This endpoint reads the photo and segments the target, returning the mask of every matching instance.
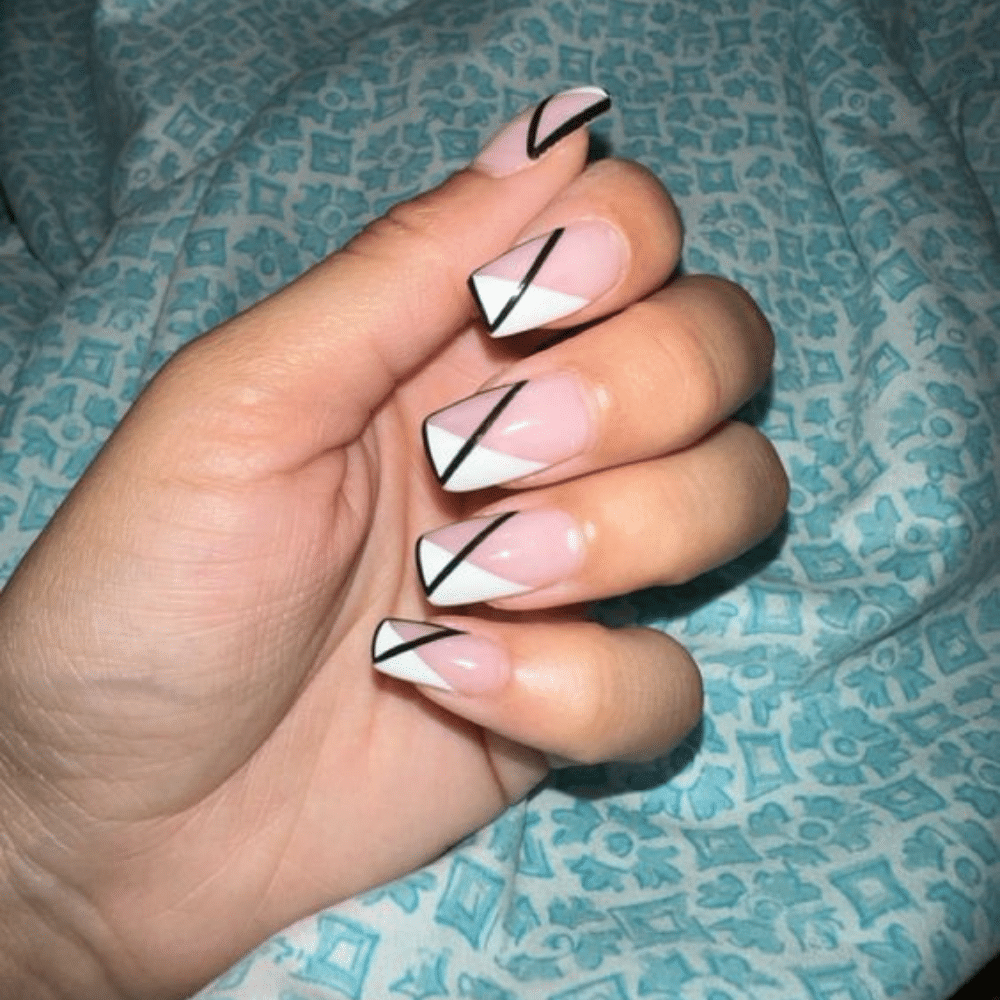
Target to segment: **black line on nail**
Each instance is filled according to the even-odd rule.
[[[374,649],[374,643],[381,628],[388,622],[403,622],[411,624],[424,625],[428,623],[404,619],[386,619],[380,625],[373,636],[372,663],[380,663],[426,644],[449,636],[466,634],[459,630],[442,626],[437,627],[438,631],[432,632],[412,640],[401,643],[376,656]]]
[[[528,383],[526,379],[512,384],[490,412],[467,439],[448,465],[438,477],[440,484],[444,486],[478,444],[520,390]],[[427,421],[425,421],[423,429],[425,445],[431,458],[432,468],[434,464],[427,438]]]
[[[527,271],[522,277],[516,289],[494,319],[491,322],[475,284],[475,275],[470,276],[468,284],[475,298],[481,312],[487,320],[488,328],[492,333],[499,329],[519,303],[544,264],[565,232],[565,227],[559,227],[551,232]]]
[[[429,598],[439,586],[480,544],[503,524],[515,515],[518,511],[510,511],[499,515],[462,547],[440,571],[434,579],[428,583],[424,576],[421,560],[417,557],[418,572],[426,593]]]
[[[550,95],[537,105],[530,120],[527,133],[526,152],[529,159],[537,159],[546,151],[570,134],[610,109],[611,105],[611,96],[605,96],[592,105],[568,119],[550,133],[539,142],[537,140],[538,131],[545,108],[556,95]]]

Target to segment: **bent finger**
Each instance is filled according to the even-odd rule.
[[[551,756],[585,764],[611,760],[646,761],[669,751],[687,735],[700,718],[702,702],[701,676],[689,654],[673,639],[655,630],[642,628],[610,630],[589,622],[515,624],[466,618],[452,618],[421,623],[387,618],[374,634],[373,659],[377,671],[419,685],[427,697],[456,714],[503,737]]]
[[[549,487],[512,496],[507,504],[492,507],[475,517],[432,530],[418,539],[415,556],[427,600],[440,607],[486,601],[506,610],[551,607],[599,599],[653,585],[680,584],[741,554],[772,532],[786,509],[788,482],[772,444],[754,428],[738,422],[725,423],[695,446],[651,461],[622,466]]]
[[[775,346],[769,324],[747,294],[732,282],[708,276],[685,277],[577,336],[514,364],[495,384],[427,416],[423,429],[425,447],[438,480],[446,490],[461,492],[501,484],[532,487],[615,465],[638,461],[688,446],[733,412],[767,380]]]
[[[583,323],[620,309],[661,287],[678,263],[682,234],[679,214],[667,191],[651,172],[635,163],[606,159],[592,165],[563,190],[517,239],[514,248],[472,272],[469,283],[491,337],[506,337],[543,326],[556,328]]]

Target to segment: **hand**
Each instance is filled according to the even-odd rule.
[[[753,428],[725,420],[766,378],[773,350],[767,324],[743,292],[716,278],[680,278],[660,290],[679,259],[680,225],[669,196],[637,165],[605,160],[585,169],[584,92],[548,104],[532,141],[530,112],[513,122],[468,170],[388,215],[290,287],[180,351],[143,394],[0,595],[0,849],[0,919],[10,928],[5,959],[24,996],[185,997],[257,943],[301,916],[419,866],[504,809],[545,776],[547,754],[579,761],[652,757],[673,747],[698,720],[701,691],[696,667],[676,642],[650,629],[607,631],[582,619],[580,603],[651,584],[683,581],[737,554],[770,532],[784,510],[786,482],[771,447]],[[548,330],[611,316],[546,350],[528,354],[525,337],[487,337],[464,280],[473,269],[532,239],[479,274],[476,288],[494,332],[507,335],[549,319]],[[418,538],[421,570],[432,602],[489,601],[459,615],[433,616],[413,559]],[[435,470],[424,455],[420,422],[433,412],[425,430]],[[534,280],[525,292],[518,280],[534,261]],[[557,135],[533,160],[526,147]],[[473,432],[496,409],[489,431]]]

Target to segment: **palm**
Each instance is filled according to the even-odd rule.
[[[434,486],[419,446],[420,417],[489,377],[495,367],[478,333],[471,329],[386,401],[360,435],[305,462],[291,462],[280,426],[233,435],[231,413],[200,412],[201,434],[188,449],[187,467],[211,463],[211,473],[177,477],[165,485],[155,464],[143,476],[116,477],[114,466],[137,450],[160,451],[128,424],[82,484],[42,545],[67,553],[97,495],[114,531],[75,596],[90,601],[93,587],[105,595],[91,637],[65,636],[80,667],[71,675],[89,690],[60,693],[66,701],[120,728],[115,754],[104,756],[101,772],[74,791],[82,809],[104,819],[88,832],[106,843],[109,858],[132,857],[108,882],[107,917],[136,940],[212,941],[211,926],[245,926],[241,946],[321,905],[418,865],[488,818],[538,774],[492,752],[484,734],[370,670],[370,638],[375,621],[389,614],[421,616],[425,611],[410,556],[415,533],[455,517],[457,503]],[[206,971],[236,957],[206,948]],[[141,896],[122,892],[121,886],[142,885]]]
[[[32,697],[3,705],[5,721],[32,749],[27,798],[46,802],[57,787],[60,806],[29,839],[48,843],[43,863],[57,883],[75,884],[79,858],[87,858],[89,889],[101,924],[114,930],[117,961],[150,997],[183,979],[193,988],[269,934],[311,910],[413,868],[486,820],[543,774],[537,760],[370,670],[372,628],[385,615],[425,615],[411,555],[417,533],[460,516],[460,503],[439,492],[421,454],[420,422],[427,413],[466,394],[510,361],[475,328],[454,336],[474,311],[463,281],[473,265],[502,250],[581,168],[587,141],[576,133],[537,167],[503,185],[470,171],[420,200],[398,228],[375,226],[314,272],[175,357],[139,401],[21,565],[0,599],[0,619],[9,623],[6,659]],[[37,666],[53,680],[39,686]],[[419,240],[419,230],[447,236]]]
[[[642,170],[598,165],[582,175],[586,138],[579,130],[508,177],[472,169],[397,210],[300,280],[174,356],[139,400],[0,594],[0,735],[0,767],[17,778],[0,790],[17,829],[0,828],[0,882],[48,887],[34,906],[62,921],[130,996],[184,996],[258,942],[298,917],[424,863],[526,791],[545,771],[539,750],[576,759],[647,757],[677,743],[700,711],[700,680],[691,658],[665,635],[640,628],[610,632],[538,610],[601,596],[726,556],[772,526],[771,482],[729,485],[732,467],[767,471],[774,467],[737,434],[721,434],[677,457],[677,483],[706,482],[709,495],[766,498],[738,519],[710,509],[683,532],[696,551],[636,548],[663,494],[660,456],[706,432],[755,387],[754,336],[744,335],[745,301],[690,284],[672,300],[685,329],[701,302],[718,304],[703,326],[736,356],[716,408],[674,428],[646,419],[664,389],[628,373],[619,385],[617,355],[644,357],[648,332],[668,328],[668,302],[656,296],[631,320],[629,305],[657,290],[676,262],[680,231],[669,199]],[[491,341],[468,323],[475,308],[464,284],[469,271],[514,243],[530,223],[547,232],[593,210],[595,202],[628,237],[633,257],[610,290],[572,316],[584,322],[623,309],[622,318],[525,362],[508,375],[545,394],[583,362],[573,394],[587,381],[607,412],[570,415],[572,441],[588,425],[595,441],[549,473],[531,499],[594,530],[597,548],[552,591],[525,595],[512,619],[470,621],[452,665],[492,687],[420,692],[372,670],[370,641],[380,618],[427,616],[413,558],[413,541],[425,530],[462,519],[484,498],[443,494],[425,462],[419,426],[426,415],[465,396],[511,366],[510,341]],[[502,162],[531,138],[527,112],[501,135]],[[600,497],[615,503],[624,490],[637,521],[622,533]],[[535,414],[518,425],[529,435],[557,430],[563,417]],[[616,236],[601,265],[623,266]],[[496,658],[484,672],[470,646]]]

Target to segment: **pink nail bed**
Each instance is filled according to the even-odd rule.
[[[601,219],[575,222],[521,244],[473,272],[469,279],[469,285],[493,338],[510,336],[571,315],[599,298],[617,283],[625,268],[627,252],[625,241],[615,228]]]
[[[488,601],[530,592],[571,576],[581,565],[584,553],[583,535],[574,519],[560,510],[539,509],[520,512],[508,512],[476,518],[446,526],[423,535],[417,542],[417,563],[424,588],[429,600],[438,607]]]
[[[521,113],[491,139],[476,158],[475,165],[489,175],[499,178],[515,173],[534,162],[549,149],[570,134],[610,109],[611,101],[607,91],[597,86],[584,86],[556,93]]]
[[[423,432],[428,457],[442,488],[456,492],[474,490],[522,478],[583,452],[590,442],[592,431],[591,413],[581,380],[572,373],[565,372],[487,389],[432,414],[424,421]]]
[[[431,623],[391,618],[382,621],[376,629],[372,644],[372,658],[375,669],[389,676],[416,684],[466,695],[481,694],[501,689],[510,677],[511,667],[505,651],[494,642],[457,629]]]

